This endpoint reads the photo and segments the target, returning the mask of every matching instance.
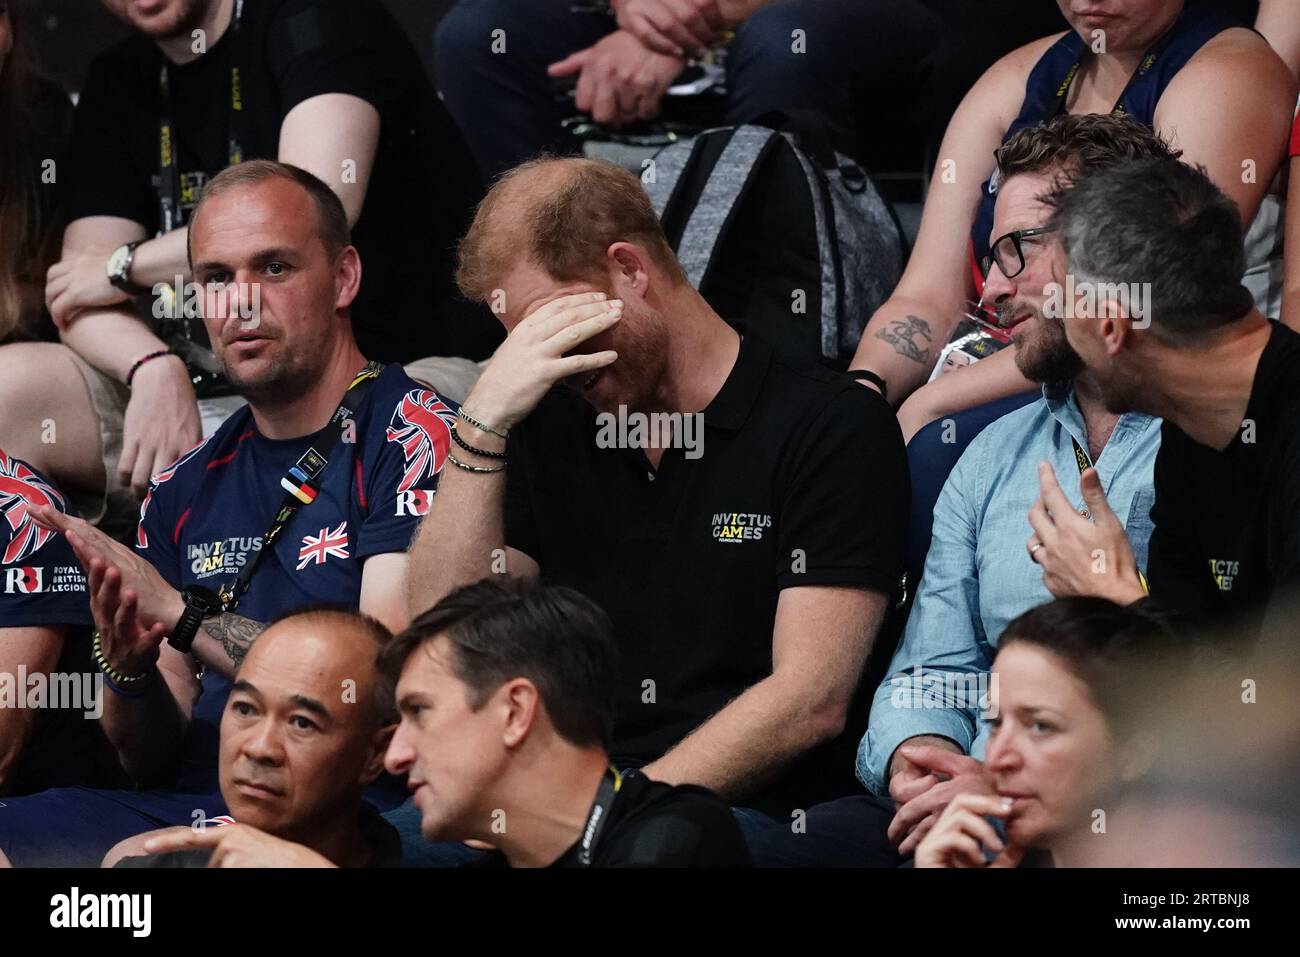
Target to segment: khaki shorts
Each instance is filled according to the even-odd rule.
[[[117,468],[122,454],[124,418],[129,392],[124,385],[91,365],[74,352],[69,351],[89,390],[93,411],[99,422],[102,460],[106,482],[106,489],[99,495],[77,491],[69,495],[83,518],[121,540],[128,540],[138,521],[139,500],[129,486],[121,481]],[[198,401],[203,438],[209,436],[236,410],[246,403],[238,396],[230,396]]]
[[[101,495],[75,491],[70,497],[83,518],[119,539],[128,540],[138,520],[139,501],[128,485],[123,484],[116,468],[122,455],[124,418],[129,392],[124,385],[91,365],[75,353],[69,351],[89,390],[94,413],[99,421],[102,458],[107,487]],[[405,371],[416,381],[434,388],[439,394],[456,402],[463,401],[485,364],[457,357],[428,357],[405,365]],[[246,403],[239,395],[198,400],[203,438],[211,435],[232,414]]]

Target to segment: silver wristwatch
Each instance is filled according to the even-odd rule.
[[[108,280],[115,287],[132,295],[138,295],[146,291],[146,287],[141,286],[131,281],[130,274],[134,259],[136,249],[145,240],[139,240],[124,244],[113,251],[108,260],[106,270]]]

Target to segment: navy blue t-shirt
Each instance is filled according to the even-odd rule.
[[[356,416],[355,441],[347,434],[331,448],[315,447],[329,459],[315,501],[299,509],[257,569],[235,612],[263,623],[298,606],[320,602],[359,604],[363,563],[372,555],[405,551],[421,516],[426,513],[447,455],[456,406],[413,380],[396,364],[381,372]],[[228,418],[214,434],[154,477],[142,507],[135,549],[177,590],[196,583],[215,591],[234,582],[244,565],[252,560],[285,494],[279,482],[312,442],[312,437],[274,441],[259,434],[247,405]],[[186,790],[215,790],[218,730],[230,683],[209,668],[193,712],[182,756],[180,786]]]

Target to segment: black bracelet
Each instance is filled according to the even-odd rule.
[[[867,381],[877,386],[882,397],[887,399],[887,385],[884,379],[877,373],[867,370],[849,370],[847,374],[854,378]]]
[[[130,368],[126,377],[125,384],[128,389],[130,389],[134,378],[139,369],[150,361],[162,357],[176,354],[172,349],[164,349],[147,354],[134,362]]]
[[[459,435],[454,421],[450,427],[450,431],[453,441],[461,448],[466,451],[483,457],[497,459],[506,459],[508,454],[504,451],[496,451],[481,449],[471,445]]]

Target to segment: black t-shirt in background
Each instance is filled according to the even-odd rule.
[[[352,311],[358,343],[368,359],[406,361],[433,354],[485,357],[499,338],[498,324],[487,313],[456,298],[451,278],[455,242],[465,228],[482,186],[466,145],[432,89],[415,51],[386,10],[375,0],[246,0],[238,38],[232,26],[198,60],[170,67],[171,107],[181,181],[181,216],[186,223],[204,184],[228,165],[231,104],[230,68],[237,61],[241,71],[243,159],[277,158],[281,123],[294,106],[315,96],[332,93],[351,94],[373,105],[381,116],[380,138],[363,210],[352,234],[364,269],[361,290]],[[159,124],[164,105],[159,84],[164,55],[148,37],[137,34],[108,49],[93,62],[76,110],[69,204],[70,219],[100,215],[123,217],[142,224],[152,236],[159,228]]]
[[[553,390],[510,437],[505,512],[506,543],[538,561],[543,579],[576,588],[597,602],[611,617],[621,659],[612,758],[619,767],[638,767],[654,761],[748,688],[771,675],[776,610],[782,589],[804,586],[849,586],[893,594],[899,581],[910,492],[904,449],[896,417],[878,393],[828,369],[783,358],[752,333],[741,341],[739,356],[719,393],[702,413],[704,446],[696,459],[681,448],[666,448],[656,471],[639,448],[602,448],[598,416],[580,395],[564,387]],[[791,810],[860,790],[852,775],[854,751],[862,730],[850,722],[841,737],[801,756],[762,790],[736,801],[788,822]]]
[[[711,791],[693,785],[673,786],[652,780],[636,772],[624,772],[622,784],[613,801],[593,849],[590,866],[601,868],[619,867],[742,868],[751,864],[745,841],[729,807]],[[550,865],[553,869],[580,867],[580,839]],[[508,862],[500,851],[493,851],[471,867],[506,867]]]
[[[1155,496],[1148,576],[1153,598],[1191,622],[1214,625],[1240,622],[1251,634],[1259,628],[1271,598],[1294,587],[1300,571],[1300,335],[1276,322],[1258,365],[1242,427],[1224,451],[1200,445],[1167,420],[1163,425],[1161,446],[1155,464]]]

